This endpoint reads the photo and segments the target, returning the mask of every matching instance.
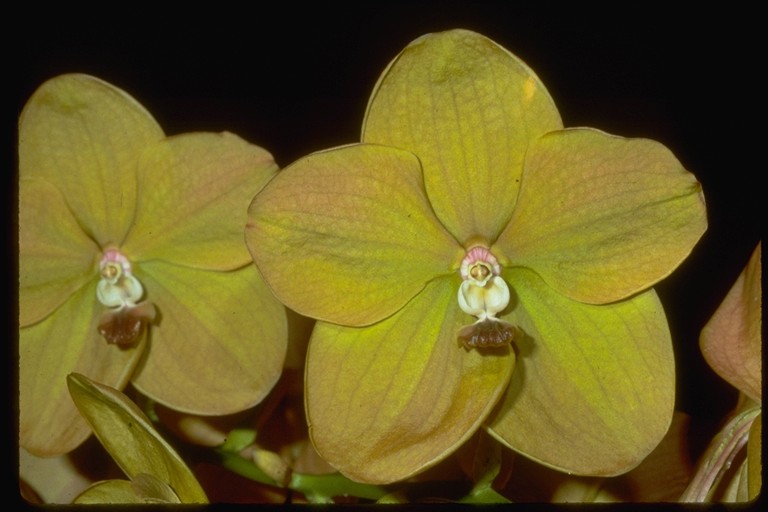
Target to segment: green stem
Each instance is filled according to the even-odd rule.
[[[334,496],[352,496],[369,500],[377,500],[388,493],[379,486],[355,482],[337,473],[318,475],[303,474],[294,472],[288,485],[291,489],[302,493],[309,498],[311,496],[333,497]]]
[[[217,450],[222,458],[222,466],[233,472],[247,478],[270,486],[287,488],[301,493],[313,502],[331,502],[333,497],[355,497],[368,500],[376,500],[386,495],[388,491],[378,486],[355,482],[337,473],[315,475],[292,472],[289,483],[284,486],[274,480],[261,470],[257,465],[235,453],[225,450]]]
[[[510,501],[489,486],[474,490],[459,501],[462,503],[490,504],[493,503],[511,503]]]

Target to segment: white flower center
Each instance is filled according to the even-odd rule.
[[[97,298],[101,304],[108,308],[99,319],[98,330],[108,343],[124,347],[133,345],[143,334],[147,324],[153,321],[157,315],[154,305],[149,302],[139,302],[144,294],[144,289],[140,282],[132,273],[131,265],[128,259],[116,249],[110,249],[105,252],[100,264],[100,279],[97,286]]]
[[[510,299],[510,291],[505,281],[500,277],[501,269],[496,259],[490,251],[483,247],[474,247],[468,251],[461,265],[460,270],[461,275],[464,280],[459,288],[458,297],[459,306],[466,313],[475,316],[480,320],[492,317],[506,308]]]
[[[461,329],[458,334],[459,341],[467,349],[506,346],[517,336],[518,329],[507,322],[496,317],[500,313],[510,304],[510,289],[501,276],[501,268],[495,256],[486,247],[476,246],[469,249],[460,266],[460,271],[463,281],[458,290],[458,304],[465,313],[478,317],[476,322]]]
[[[101,278],[97,287],[97,298],[103,305],[111,308],[127,306],[134,306],[142,297],[144,292],[143,287],[137,278],[132,275],[130,261],[117,250],[111,249],[106,251],[100,263],[100,270]]]

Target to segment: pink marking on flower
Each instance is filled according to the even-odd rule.
[[[475,246],[468,250],[466,255],[462,261],[460,268],[460,273],[463,279],[466,280],[470,278],[470,269],[475,263],[482,262],[490,266],[495,276],[501,275],[501,268],[496,258],[487,248],[480,246]]]
[[[100,270],[103,270],[105,266],[111,263],[118,263],[126,274],[131,274],[131,263],[121,252],[116,249],[109,249],[105,251],[100,263]]]

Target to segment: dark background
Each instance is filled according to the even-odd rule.
[[[229,130],[271,151],[282,167],[308,152],[357,141],[368,96],[381,71],[406,44],[424,33],[460,27],[482,32],[520,57],[538,74],[557,103],[566,126],[590,126],[624,136],[653,138],[666,144],[701,181],[708,205],[709,229],[688,260],[657,288],[669,316],[678,365],[678,408],[704,420],[716,421],[733,405],[736,394],[707,367],[698,350],[698,334],[744,266],[761,236],[764,195],[760,175],[764,173],[763,95],[756,71],[766,64],[758,56],[757,14],[746,11],[687,11],[675,15],[662,5],[622,3],[619,11],[547,6],[534,10],[509,3],[463,2],[387,4],[350,8],[311,8],[291,2],[233,9],[220,2],[194,9],[180,4],[175,10],[126,4],[109,5],[108,11],[67,9],[59,13],[40,6],[6,20],[15,39],[6,49],[19,66],[4,80],[13,86],[12,129],[26,99],[42,81],[64,72],[91,73],[129,92],[154,115],[168,133]],[[14,217],[13,202],[7,203],[8,216]]]

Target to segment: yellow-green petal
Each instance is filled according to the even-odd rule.
[[[66,379],[72,398],[102,444],[128,477],[139,482],[139,486],[134,485],[134,490],[144,498],[168,496],[166,492],[156,496],[147,496],[142,490],[148,491],[147,478],[140,478],[142,474],[150,475],[168,486],[183,503],[207,503],[207,498],[202,488],[182,459],[155,429],[149,420],[135,404],[123,394],[115,389],[95,382],[79,374],[72,374]],[[158,487],[150,485],[155,495]]]
[[[277,167],[269,152],[230,133],[191,133],[168,138],[148,147],[138,165],[138,198],[135,221],[121,249],[136,261],[160,259],[177,264],[206,269],[229,270],[243,266],[252,261],[242,237],[248,205],[253,197],[275,174]]]
[[[119,389],[126,385],[144,347],[143,337],[131,348],[122,348],[109,344],[97,331],[98,319],[104,308],[96,301],[96,279],[77,291],[52,314],[41,322],[19,330],[19,427],[20,445],[36,456],[51,456],[66,453],[74,449],[90,435],[90,430],[80,416],[67,391],[66,376],[71,372],[77,372]]]
[[[515,309],[504,319],[518,325],[526,335],[516,343],[518,351],[518,362],[503,403],[489,424],[492,434],[516,451],[553,468],[581,475],[612,476],[631,470],[650,453],[663,437],[671,422],[674,404],[675,382],[673,350],[664,312],[654,291],[649,291],[622,302],[601,306],[589,305],[568,299],[549,288],[534,272],[519,268],[505,271],[503,275],[515,292]]]
[[[718,375],[759,403],[762,395],[762,290],[761,267],[761,245],[757,245],[748,263],[715,313],[702,330],[700,338],[700,346],[705,359]]]
[[[136,197],[136,173],[138,160],[145,147],[162,138],[164,134],[153,118],[144,108],[125,92],[97,78],[79,74],[69,74],[56,77],[44,83],[27,102],[19,120],[19,173],[21,177],[41,177],[56,186],[62,193],[68,206],[86,233],[101,245],[120,244],[131,223],[134,213]]]
[[[134,376],[133,383],[142,393],[176,410],[195,414],[218,415],[233,413],[250,407],[261,401],[271,389],[281,374],[287,343],[287,326],[285,309],[272,295],[253,264],[235,271],[225,272],[199,270],[153,261],[140,264],[137,272],[159,313],[159,323],[151,328],[149,352]]]
[[[409,150],[418,156],[423,166],[427,193],[438,217],[461,243],[473,236],[482,236],[493,241],[503,229],[512,213],[520,184],[524,158],[530,141],[549,131],[563,128],[560,116],[547,90],[530,68],[511,53],[483,36],[466,30],[453,30],[424,36],[412,42],[390,65],[379,80],[370,100],[363,130],[363,142],[385,144]]]
[[[376,145],[353,145],[310,155],[285,168],[254,199],[249,211],[246,241],[256,264],[279,299],[292,309],[306,316],[344,325],[365,325],[379,320],[397,311],[433,278],[457,268],[463,252],[435,217],[426,198],[419,160],[409,152]]]
[[[97,275],[97,261],[101,250],[82,230],[57,189],[45,180],[21,178],[19,182],[19,324],[24,327],[41,320],[59,306],[72,294]]]
[[[369,483],[387,483],[406,478],[440,461],[472,435],[491,410],[506,387],[514,366],[514,352],[507,347],[488,353],[465,349],[458,343],[457,332],[462,326],[475,320],[459,310],[456,297],[459,278],[453,276],[434,280],[404,308],[391,317],[370,327],[352,328],[318,322],[310,341],[306,373],[306,405],[311,438],[320,455],[349,478]]]
[[[502,254],[510,264],[526,266],[536,271],[553,288],[574,299],[591,303],[604,303],[622,299],[649,287],[672,272],[689,253],[706,228],[706,213],[700,184],[662,144],[646,139],[626,139],[590,129],[570,129],[547,134],[532,145],[526,159],[524,175],[517,206],[507,228],[497,242],[497,254]]]

